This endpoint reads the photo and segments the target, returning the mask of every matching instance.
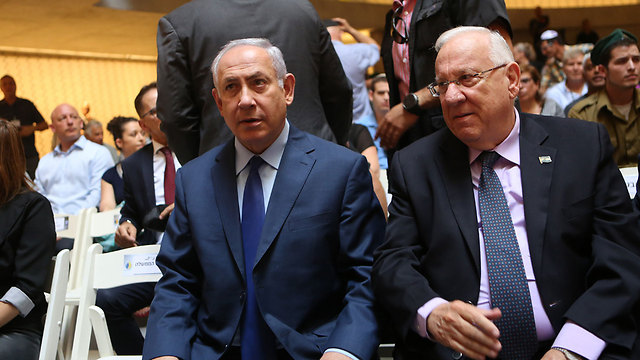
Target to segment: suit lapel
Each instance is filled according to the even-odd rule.
[[[315,162],[315,158],[310,155],[315,149],[307,140],[307,136],[302,132],[291,126],[290,133],[280,164],[270,198],[265,217],[261,239],[258,245],[256,256],[256,264],[258,263],[276,238],[290,213],[304,185]]]
[[[477,218],[475,210],[475,204],[470,169],[468,163],[468,148],[449,132],[441,147],[441,156],[435,158],[438,163],[438,168],[442,170],[442,174],[450,205],[472,259],[473,259],[478,276],[480,272],[480,256]]]
[[[542,262],[542,251],[547,219],[549,213],[549,198],[554,167],[554,160],[556,156],[556,149],[542,145],[548,136],[547,132],[538,124],[521,113],[520,150],[521,173],[527,234],[532,262],[534,269],[540,269]]]
[[[154,185],[153,154],[153,144],[148,144],[143,152],[144,158],[141,164],[142,178],[144,183],[142,184],[144,193],[146,197],[145,201],[148,209],[155,207],[156,203]]]
[[[227,143],[217,156],[211,170],[211,175],[214,185],[215,199],[218,210],[222,220],[223,229],[227,243],[241,274],[245,274],[244,268],[243,251],[240,219],[239,214],[235,168],[235,151],[232,139]]]

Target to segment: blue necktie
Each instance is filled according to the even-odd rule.
[[[267,360],[276,359],[275,348],[275,337],[265,322],[258,307],[252,275],[258,245],[260,240],[265,214],[263,190],[260,176],[258,171],[264,162],[259,156],[255,156],[249,161],[250,171],[245,186],[242,207],[242,235],[247,294],[245,310],[241,332],[241,360],[257,360],[262,359]]]
[[[502,313],[502,317],[495,322],[500,331],[500,339],[502,346],[500,354],[500,359],[531,359],[537,349],[537,339],[534,316],[524,267],[511,216],[501,183],[493,168],[494,164],[500,156],[494,152],[483,152],[480,156],[482,163],[482,171],[479,188],[479,203],[488,269],[491,302],[493,307],[498,307]]]

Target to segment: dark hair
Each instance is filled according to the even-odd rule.
[[[137,122],[138,120],[132,117],[117,116],[111,119],[107,125],[107,130],[112,134],[114,141],[116,147],[121,150],[115,141],[118,139],[122,139],[123,135],[123,129],[126,124],[130,122]]]
[[[6,74],[0,78],[0,80],[2,80],[6,78],[10,78],[15,80],[11,75],[7,74]]]
[[[529,64],[525,64],[525,65],[520,66],[521,72],[521,74],[525,73],[529,73],[531,76],[532,81],[534,81],[539,87],[540,85],[541,77],[539,71],[533,66]],[[536,101],[540,102],[542,101],[542,97],[539,91],[537,91],[535,97]]]
[[[383,73],[381,73],[376,75],[371,79],[370,86],[369,90],[376,92],[375,91],[375,85],[380,82],[383,81],[387,82],[386,75]]]
[[[26,176],[26,163],[24,151],[21,139],[19,135],[18,128],[7,120],[0,119],[0,205],[5,204],[18,194],[25,191],[31,191],[32,188]]]
[[[135,99],[134,101],[134,105],[137,112],[139,116],[142,116],[143,112],[142,111],[143,104],[142,103],[142,98],[149,90],[153,89],[157,89],[157,85],[156,81],[146,85],[142,87]]]
[[[601,56],[601,62],[604,67],[608,69],[608,65],[610,60],[611,60],[611,56],[612,50],[618,47],[625,46],[629,46],[633,45],[638,46],[638,43],[632,39],[627,37],[623,37],[623,38],[609,46],[604,52]]]

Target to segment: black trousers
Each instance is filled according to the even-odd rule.
[[[138,325],[132,315],[136,311],[150,305],[154,294],[154,288],[156,283],[143,283],[133,284],[107,289],[99,289],[96,296],[96,305],[104,311],[113,348],[118,355],[141,355],[143,350],[144,340]]]
[[[0,332],[0,359],[29,360],[37,360],[39,355],[42,335],[41,332],[25,330],[11,330],[5,333]]]

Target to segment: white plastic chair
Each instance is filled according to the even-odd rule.
[[[71,356],[71,360],[86,360],[88,355],[90,339],[93,325],[101,359],[109,358],[115,355],[108,334],[106,322],[102,311],[95,306],[96,293],[97,289],[102,289],[142,282],[157,282],[161,276],[159,269],[155,266],[155,257],[160,249],[160,245],[139,246],[102,254],[102,246],[98,244],[92,244],[87,252],[87,262],[83,272],[82,289]],[[132,357],[117,357],[117,359],[137,359],[141,357]],[[94,306],[93,310],[89,311],[91,306]],[[93,323],[89,319],[93,317]],[[91,311],[95,315],[90,315]]]
[[[59,346],[60,333],[69,273],[70,257],[70,250],[64,249],[57,254],[52,280],[45,323],[39,356],[39,360],[54,360],[56,356],[57,351],[60,359],[65,359]]]

